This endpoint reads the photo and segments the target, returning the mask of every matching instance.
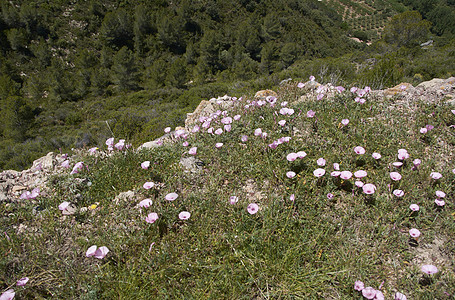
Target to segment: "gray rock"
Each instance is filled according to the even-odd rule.
[[[204,164],[202,161],[194,157],[184,157],[180,159],[180,164],[183,168],[185,173],[197,173],[201,172],[202,168],[202,167]]]

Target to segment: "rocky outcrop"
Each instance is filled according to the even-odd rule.
[[[0,173],[0,202],[10,202],[18,199],[23,192],[32,190],[35,188],[40,188],[41,193],[46,193],[46,184],[50,175],[51,175],[63,172],[64,168],[59,165],[67,158],[62,155],[51,152],[44,156],[34,161],[31,168],[20,172],[12,170],[6,170]]]
[[[202,100],[193,113],[188,113],[185,122],[185,127],[188,128],[192,125],[198,122],[200,116],[209,117],[213,114],[218,110],[225,110],[231,107],[236,99],[226,95],[218,98],[213,98],[209,100]]]

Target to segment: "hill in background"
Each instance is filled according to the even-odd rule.
[[[51,1],[11,1],[2,3],[0,17],[0,117],[5,121],[0,126],[0,169],[24,169],[36,158],[50,150],[97,145],[110,136],[123,136],[136,145],[159,136],[164,127],[182,125],[186,113],[192,111],[202,99],[227,94],[238,97],[254,90],[277,87],[282,80],[306,78],[313,74],[321,83],[369,85],[376,88],[395,85],[401,81],[416,83],[436,77],[449,77],[454,70],[453,3],[435,0],[430,8],[422,4],[393,1],[236,1]],[[430,48],[422,49],[419,45],[431,38],[435,41]],[[374,43],[368,47],[366,43],[353,41],[352,36]],[[411,8],[420,11],[424,18],[417,12],[410,13]],[[383,32],[381,40],[374,32]],[[384,20],[372,26],[375,19]]]

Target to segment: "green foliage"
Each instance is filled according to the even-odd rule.
[[[17,142],[23,141],[26,137],[27,132],[31,125],[34,116],[31,107],[26,103],[25,99],[19,96],[11,96],[2,100],[1,111],[1,118],[5,121],[3,121],[1,126],[2,134],[5,139],[11,139]]]
[[[350,1],[313,1],[286,1],[278,2],[269,0],[199,1],[96,1],[26,1],[1,2],[0,25],[0,89],[2,100],[12,95],[24,98],[34,114],[33,120],[27,121],[25,137],[44,139],[43,154],[54,145],[69,145],[83,139],[82,128],[94,137],[91,141],[100,139],[93,132],[111,116],[130,124],[134,128],[119,127],[118,131],[130,135],[133,143],[160,136],[165,122],[159,119],[159,115],[169,115],[173,126],[179,125],[200,100],[226,94],[237,95],[254,90],[276,87],[281,80],[291,77],[305,79],[314,74],[320,82],[344,84],[352,82],[370,82],[372,86],[381,87],[404,80],[412,80],[415,74],[422,75],[416,81],[449,76],[454,73],[452,65],[453,42],[451,42],[453,5],[450,1],[405,3],[422,13],[424,20],[415,19],[421,30],[414,26],[407,33],[391,26],[393,32],[398,33],[398,44],[386,34],[384,39],[377,41],[377,34],[394,14],[408,10],[400,1],[370,1],[365,5]],[[424,53],[413,47],[425,36],[417,37],[429,27],[425,20],[432,21],[431,33],[442,36],[428,37],[435,41],[433,47]],[[352,35],[377,42],[370,46],[347,39]],[[62,133],[62,140],[54,141],[56,132]],[[385,53],[394,56],[393,63],[388,61],[389,56],[379,57]],[[409,42],[406,51],[400,50],[399,46]],[[344,6],[352,10],[353,14],[344,14]],[[70,107],[81,112],[65,112]],[[377,58],[376,65],[369,63],[373,57]],[[198,99],[199,93],[204,90],[209,91]],[[393,66],[397,70],[389,71],[388,66]],[[77,106],[72,107],[68,102],[75,102]],[[142,110],[151,114],[144,117]],[[212,83],[222,88],[213,88]],[[406,55],[408,62],[402,60]]]
[[[117,53],[114,58],[112,69],[113,82],[118,85],[118,88],[123,91],[133,90],[137,88],[137,84],[139,76],[139,74],[137,70],[134,56],[131,50],[130,50],[124,45]]]
[[[384,33],[386,41],[391,44],[395,44],[400,47],[400,46],[404,46],[409,47],[415,46],[423,42],[427,39],[429,33],[430,25],[428,21],[422,19],[421,15],[416,11],[410,11],[397,15],[393,17],[390,23],[386,28]]]
[[[101,37],[105,40],[108,45],[114,46],[118,48],[125,46],[131,47],[131,43],[133,36],[133,25],[128,12],[123,9],[120,9],[115,11],[107,13],[104,18],[100,30]]]
[[[180,163],[181,158],[189,158],[188,148],[181,146],[182,140],[170,141],[156,149],[137,151],[108,151],[102,140],[96,155],[90,155],[83,151],[71,156],[71,164],[82,161],[85,167],[71,176],[68,170],[51,177],[47,191],[34,200],[0,202],[0,224],[6,234],[0,242],[0,280],[6,288],[25,275],[32,279],[24,288],[15,288],[17,298],[59,298],[211,299],[294,298],[299,299],[362,298],[361,293],[354,290],[353,283],[359,279],[367,286],[379,287],[386,296],[400,292],[413,299],[441,299],[455,292],[455,275],[451,264],[455,254],[452,193],[454,182],[452,155],[455,143],[451,127],[455,120],[449,104],[415,101],[410,109],[396,99],[370,97],[365,104],[356,103],[349,91],[330,99],[316,100],[312,95],[301,101],[302,90],[292,81],[277,90],[279,97],[275,106],[245,106],[253,101],[250,93],[228,110],[228,116],[241,115],[232,125],[231,131],[217,136],[202,132],[189,135],[186,141],[198,148],[197,158],[202,169],[196,174],[186,172]],[[377,186],[373,195],[367,195],[354,184],[355,178],[344,180],[330,175],[333,163],[339,163],[341,170],[365,170],[368,174],[362,181]],[[440,271],[429,280],[421,271],[422,256],[430,247],[436,259],[432,262]],[[397,149],[406,149],[410,156],[397,171],[403,176],[399,182],[390,180],[391,162],[397,161]],[[143,90],[118,100],[125,104],[138,104],[160,95]],[[222,92],[226,86],[214,83],[193,89],[194,96]],[[91,245],[107,246],[111,251],[102,259],[84,256]],[[75,214],[64,216],[57,206],[67,200],[77,208]],[[291,116],[275,115],[285,100],[296,112]],[[437,190],[447,193],[445,207],[437,207],[433,201]],[[428,143],[418,130],[427,124],[435,125]],[[273,149],[268,144],[284,136],[292,136],[291,140]],[[418,240],[410,239],[408,230],[416,227],[423,232]],[[287,161],[287,154],[306,151],[305,158]],[[247,213],[249,203],[258,203],[259,211],[254,215]],[[144,221],[150,212],[158,213],[158,220],[151,224]],[[256,127],[268,133],[267,138],[253,136]],[[182,221],[178,216],[181,211],[191,212],[191,218]],[[317,167],[327,170],[323,177],[316,177],[313,172]],[[438,181],[431,179],[430,172],[441,172],[444,176]],[[151,200],[151,207],[138,207],[139,202],[147,198]],[[352,150],[357,146],[365,147],[366,153],[360,156]],[[409,208],[410,203],[417,203],[421,210],[414,214]],[[179,195],[175,201],[164,200],[171,191]],[[160,98],[173,97],[171,90],[163,90]],[[132,198],[117,197],[128,190],[135,194]],[[394,189],[402,189],[405,195],[399,198],[393,194]],[[0,156],[9,146],[3,140],[0,144]],[[316,112],[315,118],[308,118],[305,113],[311,109]],[[327,161],[324,167],[315,163],[321,156]],[[146,160],[151,162],[147,171],[139,165]],[[370,155],[378,151],[383,157],[377,161]],[[150,190],[143,187],[144,182],[155,182]],[[297,174],[292,179],[285,176],[290,169]],[[249,136],[248,142],[240,142],[239,137],[245,134]],[[422,160],[417,169],[412,162],[416,157]],[[238,196],[238,203],[230,204],[230,196]],[[286,119],[286,126],[277,125],[278,119]],[[345,127],[340,123],[345,117],[351,121]],[[213,146],[218,142],[225,143],[219,150]],[[167,101],[168,109],[175,105],[176,101]],[[346,59],[336,61],[342,66]],[[318,65],[329,62],[321,59]]]

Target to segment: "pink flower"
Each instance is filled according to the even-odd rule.
[[[300,151],[296,153],[297,157],[297,158],[301,159],[305,157],[307,155],[306,152],[302,151]]]
[[[200,131],[200,127],[197,125],[195,125],[192,130],[192,133],[196,133]]]
[[[15,297],[15,293],[13,289],[10,289],[6,291],[0,295],[0,300],[11,300]]]
[[[141,168],[146,170],[148,169],[150,165],[150,161],[145,161],[141,163]]]
[[[420,128],[420,133],[424,134],[427,133],[428,130],[425,128]]]
[[[343,93],[341,92],[345,91],[345,88],[341,86],[337,86],[336,89],[338,93]]]
[[[370,299],[374,299],[376,295],[376,290],[371,287],[367,287],[362,290],[362,294],[365,298]]]
[[[233,120],[232,119],[231,117],[226,117],[221,119],[221,123],[226,125],[231,124]]]
[[[430,175],[430,177],[436,180],[440,179],[441,177],[442,179],[442,174],[441,174],[437,172],[432,172]]]
[[[92,245],[94,246],[89,247],[87,251],[86,252],[86,257],[90,257],[94,255],[97,249],[97,246],[96,245]]]
[[[317,165],[320,166],[325,166],[326,162],[327,161],[323,158],[319,158],[317,161]]]
[[[407,297],[403,294],[399,292],[396,292],[395,297],[394,295],[394,300],[407,300]]]
[[[324,96],[324,95],[325,94],[321,93],[317,95],[317,100],[321,100]]]
[[[216,143],[215,146],[216,148],[220,149],[223,145],[223,143]]]
[[[421,233],[418,229],[414,228],[410,229],[409,232],[410,236],[414,238],[418,238],[421,234]]]
[[[335,170],[339,171],[340,169],[340,167],[338,163],[334,163],[333,166],[334,170]]]
[[[174,192],[171,193],[167,194],[165,197],[166,200],[170,201],[174,201],[176,198],[177,200],[178,194]]]
[[[100,247],[92,254],[89,256],[94,256],[95,258],[102,259],[106,256],[109,251],[109,249],[105,246],[101,246],[103,247]],[[92,247],[97,247],[95,246],[89,247],[89,251]]]
[[[145,199],[139,202],[139,207],[147,208],[151,206],[153,203],[154,202],[150,199],[148,198],[146,199]]]
[[[262,129],[261,128],[257,128],[256,130],[255,128],[254,135],[257,136],[261,136],[262,134]]]
[[[359,97],[363,97],[366,93],[367,92],[363,89],[359,89],[358,91],[357,89],[357,94]]]
[[[354,289],[357,291],[362,291],[365,287],[364,288],[364,283],[361,281],[356,281],[354,285]]]
[[[438,271],[437,267],[433,265],[424,265],[421,267],[421,271],[429,275],[431,275],[437,273]]]
[[[339,171],[335,171],[331,172],[331,174],[332,177],[337,177],[341,175],[341,172]]]
[[[181,220],[185,220],[189,219],[191,215],[190,213],[186,211],[183,211],[179,213],[179,219]]]
[[[295,201],[295,194],[291,194],[290,197],[290,201]]]
[[[409,158],[409,154],[408,154],[407,150],[403,149],[399,149],[398,152],[398,159],[400,160],[404,160],[408,158]]]
[[[401,162],[393,162],[392,164],[393,166],[398,168],[402,166],[404,164]]]
[[[304,83],[300,82],[299,82],[297,86],[298,88],[302,88],[306,85]]]
[[[17,281],[16,285],[19,286],[25,286],[26,284],[29,280],[29,278],[28,277],[25,277],[21,278],[21,279]]]
[[[265,132],[264,131],[261,135],[261,136],[264,140],[266,138],[268,134]]]
[[[428,130],[426,131],[430,131],[434,129],[434,126],[432,125],[427,125],[424,127]]]
[[[232,196],[228,199],[230,200],[230,204],[233,205],[237,203],[238,201],[238,197],[236,196]]]
[[[352,173],[349,171],[342,171],[340,174],[340,178],[345,179],[343,180],[347,180],[351,178],[352,177]]]
[[[295,161],[298,157],[297,153],[289,153],[286,158],[287,158],[287,160],[291,162],[291,161]]]
[[[315,170],[314,169],[313,175],[314,173],[314,176],[318,177],[322,177],[325,173],[327,171],[323,170],[325,169],[319,168]]]
[[[125,141],[124,139],[120,139],[118,143],[113,146],[116,148],[116,149],[121,151],[121,149],[122,151],[125,145]]]
[[[61,167],[65,168],[69,168],[70,162],[69,160],[66,160],[61,163]]]
[[[284,126],[286,124],[286,120],[281,120],[277,123],[281,126]]]
[[[413,211],[415,211],[413,212],[419,211],[420,208],[419,207],[417,204],[411,204],[409,208]]]
[[[445,201],[444,200],[436,199],[434,200],[436,201],[434,201],[436,205],[441,206],[441,207],[445,205]]]
[[[365,184],[361,181],[357,180],[356,182],[355,180],[355,185],[360,188],[362,188],[364,185]]]
[[[393,194],[398,197],[400,197],[404,196],[404,191],[397,189],[393,191]]]
[[[196,155],[197,153],[197,147],[193,147],[191,148],[190,148],[188,153],[191,155]]]
[[[98,147],[93,147],[91,148],[87,151],[91,154],[93,154],[97,151],[95,150],[98,150]]]
[[[234,117],[234,121],[235,119],[236,121],[240,119],[242,117],[239,115],[235,115]]]
[[[277,141],[274,141],[274,142],[268,145],[271,149],[276,149],[279,144]]]
[[[223,132],[224,131],[220,128],[217,129],[217,131],[216,129],[214,133],[217,135],[221,135]]]
[[[171,130],[171,128],[170,127],[166,127],[164,130],[165,133],[169,133]]]
[[[307,113],[307,117],[309,118],[313,118],[315,116],[315,112],[313,110],[309,110]]]
[[[440,190],[436,191],[436,196],[439,198],[443,198],[447,195],[442,191],[438,191]]]
[[[375,192],[376,188],[376,186],[372,184],[367,183],[369,184],[364,184],[362,188],[364,193],[367,194],[373,194]]]
[[[174,135],[177,139],[178,138],[182,137],[185,133],[185,130],[183,129],[178,129],[180,130],[176,130],[174,133]]]
[[[147,182],[143,184],[143,188],[146,189],[150,189],[154,187],[155,186],[154,182]]]
[[[417,167],[421,164],[421,160],[419,159],[414,159],[413,162],[414,166]]]
[[[189,142],[188,141],[184,141],[182,144],[183,147],[185,147],[189,146]]]
[[[334,198],[334,195],[332,193],[328,193],[327,196],[327,197],[329,200]]]
[[[63,210],[65,210],[69,207],[70,203],[70,202],[65,201],[63,202],[58,206],[59,210],[65,211]]]
[[[374,298],[376,300],[384,300],[384,296],[382,292],[378,290],[376,290],[376,294]]]
[[[354,86],[355,87],[351,87],[350,90],[351,93],[357,93],[355,92],[359,89],[358,88]]]
[[[358,146],[354,148],[354,151],[355,153],[360,155],[365,154],[365,149],[363,147],[359,146]]]
[[[363,170],[359,170],[355,172],[354,175],[357,178],[362,178],[367,176],[367,172]]]
[[[399,181],[402,177],[398,172],[391,172],[390,174],[390,178],[395,181]]]
[[[309,78],[310,81],[314,81],[315,79],[315,78],[312,74]]]
[[[71,174],[75,174],[79,172],[79,170],[83,168],[83,162],[78,162],[78,164],[77,162],[70,173]]]
[[[350,119],[342,119],[341,122],[342,125],[344,126],[348,125],[350,121],[348,120]]]
[[[146,222],[152,224],[159,218],[157,213],[153,212],[151,213],[149,213],[147,217],[145,219]]]
[[[114,143],[114,138],[110,138],[106,140],[105,144],[109,147],[113,147]]]
[[[258,212],[259,206],[255,203],[250,203],[247,208],[248,213],[250,213],[252,215],[257,213]]]
[[[292,178],[295,177],[296,173],[292,171],[288,171],[286,174],[286,175],[288,178]]]
[[[375,153],[372,154],[372,157],[377,160],[381,158],[381,154],[375,152]]]
[[[241,137],[241,141],[244,142],[248,141],[248,136],[246,135],[242,135]]]

